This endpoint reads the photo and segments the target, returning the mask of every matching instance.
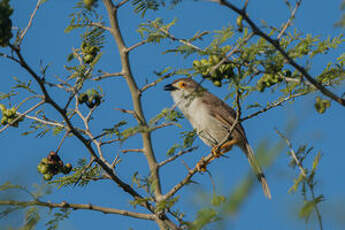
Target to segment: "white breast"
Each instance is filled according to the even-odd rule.
[[[207,105],[203,103],[199,97],[196,97],[188,99],[182,99],[181,95],[176,94],[172,94],[174,101],[185,116],[190,122],[193,127],[197,132],[199,136],[206,145],[212,146],[216,145],[219,141],[218,139],[225,135],[225,130],[219,122],[215,118],[211,116],[208,110]]]

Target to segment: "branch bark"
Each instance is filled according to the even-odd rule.
[[[243,17],[243,20],[245,20],[251,28],[255,35],[261,37],[269,43],[285,58],[287,62],[299,72],[301,73],[303,77],[315,87],[323,94],[328,97],[340,104],[340,105],[345,106],[345,99],[336,95],[336,94],[329,90],[311,76],[306,69],[291,58],[288,54],[280,45],[278,40],[272,38],[267,34],[260,29],[247,14],[245,8],[241,9],[237,7],[233,4],[228,1],[224,0],[210,0],[224,6],[230,9]]]
[[[46,202],[38,200],[27,201],[7,200],[0,200],[0,205],[22,206],[23,207],[32,206],[36,206],[52,208],[70,208],[76,210],[91,210],[104,213],[105,214],[114,214],[132,217],[135,218],[149,220],[154,220],[155,216],[151,214],[147,214],[134,212],[126,210],[117,209],[98,206],[90,204],[82,204],[68,203],[65,201],[58,203]]]
[[[122,73],[123,73],[130,91],[132,98],[133,107],[136,114],[138,124],[146,128],[148,126],[143,113],[141,100],[140,95],[140,90],[137,85],[135,81],[132,73],[130,64],[129,59],[128,50],[123,39],[120,29],[118,21],[118,8],[113,4],[111,0],[103,0],[106,8],[111,26],[111,32],[114,38],[118,48],[120,54],[122,67]],[[143,147],[145,156],[149,165],[150,170],[153,181],[154,186],[154,194],[156,199],[160,201],[161,193],[161,188],[159,176],[159,168],[153,151],[150,132],[143,132],[142,135]]]

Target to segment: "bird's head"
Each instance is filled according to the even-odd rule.
[[[171,91],[172,94],[179,92],[191,93],[197,89],[197,88],[201,88],[199,84],[197,82],[190,78],[181,78],[174,81],[170,84],[164,86],[164,90],[169,91]]]
[[[170,84],[164,86],[164,90],[169,91],[170,91],[173,98],[175,102],[187,101],[191,102],[190,101],[196,97],[201,96],[205,90],[205,89],[200,86],[197,82],[190,78],[181,78],[174,81]]]

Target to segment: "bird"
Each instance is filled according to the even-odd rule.
[[[239,123],[232,127],[236,119],[237,114],[236,111],[222,100],[202,87],[198,82],[190,78],[180,78],[164,86],[164,90],[169,91],[175,103],[175,104],[189,121],[199,137],[205,144],[211,147],[214,159],[231,150],[234,145],[238,146],[245,154],[257,178],[262,186],[264,194],[268,199],[271,199],[271,193],[262,169],[255,157],[254,152],[247,139],[243,126]],[[233,128],[232,132],[230,134],[230,128]],[[200,169],[200,164],[196,167]]]

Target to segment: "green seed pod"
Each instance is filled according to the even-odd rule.
[[[94,4],[95,2],[95,0],[85,0],[83,1],[84,3],[86,8],[90,9]]]
[[[242,15],[241,15],[237,17],[236,22],[238,28],[237,28],[239,32],[242,32],[243,30],[243,19]]]
[[[45,174],[48,173],[49,170],[48,165],[47,165],[40,163],[39,165],[38,163],[37,169],[41,174]]]
[[[92,62],[94,58],[94,56],[90,54],[88,54],[83,57],[84,62],[88,64]]]
[[[326,107],[324,108],[329,108],[331,104],[329,103],[331,103],[330,100],[329,100],[326,99],[322,100],[322,104]]]
[[[3,116],[1,120],[1,124],[3,125],[7,125],[8,124],[7,117]]]
[[[50,181],[53,177],[54,176],[50,173],[47,173],[43,175],[43,179],[47,181]]]
[[[321,100],[321,99],[318,95],[316,98],[316,103],[319,104],[320,104]]]
[[[209,62],[205,59],[201,59],[200,62],[202,65],[207,65],[208,63]]]
[[[1,104],[0,105],[0,110],[2,111],[6,110],[6,109],[5,105]]]
[[[14,115],[16,114],[17,110],[15,107],[12,107],[10,110],[11,114]]]
[[[218,56],[214,55],[210,55],[209,58],[209,64],[214,65],[214,64],[218,64],[220,60]]]
[[[289,77],[289,79],[292,75],[291,71],[289,70],[284,70],[283,73],[285,76],[285,77]]]
[[[216,87],[221,87],[222,86],[222,82],[219,80],[214,80],[213,83]]]
[[[92,47],[91,46],[88,53],[95,57],[97,54],[99,50],[99,48],[95,46]]]
[[[196,69],[199,65],[200,67],[200,63],[201,64],[199,60],[195,60],[193,61],[193,65]]]
[[[66,174],[70,173],[72,169],[72,165],[69,163],[68,163],[62,168],[62,172],[65,174]]]
[[[3,111],[3,115],[9,118],[11,115],[11,113],[10,109],[6,109]]]
[[[41,162],[42,164],[46,164],[46,166],[49,162],[47,158],[42,158]]]
[[[85,93],[83,93],[79,95],[78,100],[80,104],[81,104],[85,103],[88,99],[88,95]]]
[[[9,4],[9,0],[2,0],[0,3],[0,46],[4,47],[8,46],[9,42],[13,35],[12,32],[12,22],[10,18],[10,17],[13,12],[13,10]]]
[[[11,124],[14,120],[14,118],[7,118],[8,125],[9,124]]]

